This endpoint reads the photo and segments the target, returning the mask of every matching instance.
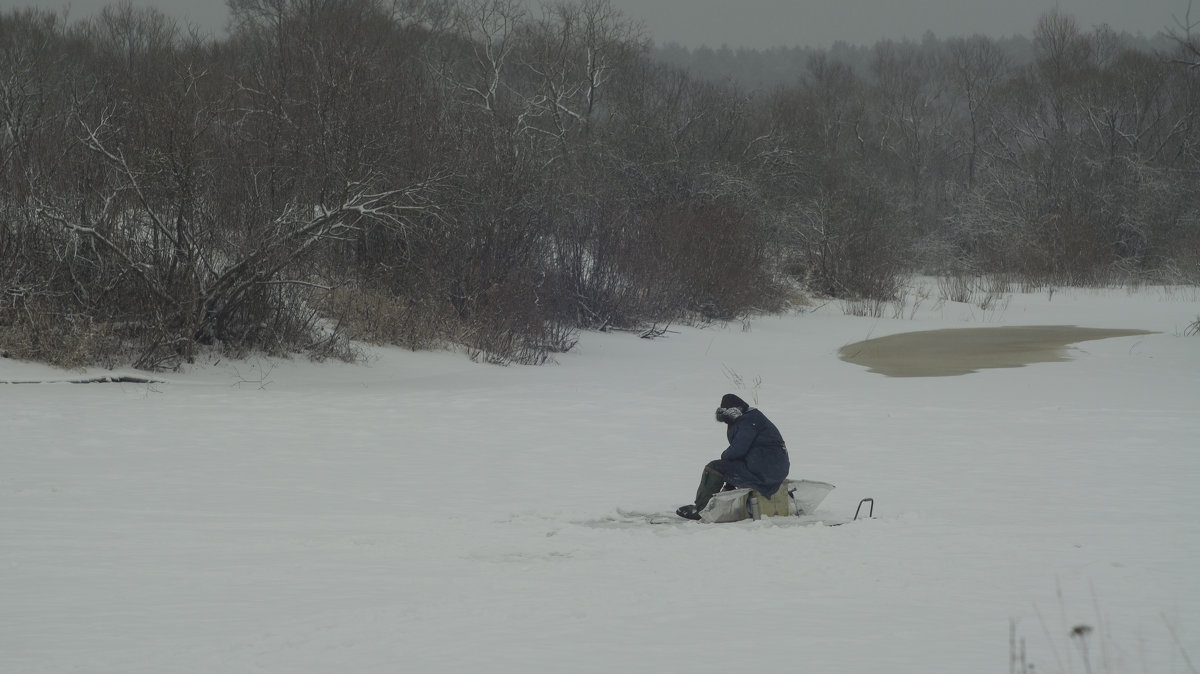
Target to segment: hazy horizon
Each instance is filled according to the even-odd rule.
[[[1015,0],[1005,3],[983,0],[904,0],[896,3],[885,0],[845,0],[835,4],[814,0],[740,0],[612,0],[613,5],[646,29],[646,35],[659,45],[677,43],[693,49],[700,46],[762,49],[785,46],[827,47],[838,41],[867,46],[883,39],[919,39],[928,31],[940,37],[980,34],[996,37],[1032,34],[1039,16],[1056,7],[1075,18],[1085,31],[1105,23],[1117,31],[1150,37],[1176,26],[1176,19],[1183,20],[1189,8],[1188,0],[1148,0],[1136,4],[1123,0]],[[168,15],[210,33],[222,34],[229,15],[224,1],[215,0],[134,0],[133,5],[157,7]],[[67,9],[71,20],[84,18],[115,2],[107,0],[0,0],[0,8],[36,7],[56,11]],[[1200,19],[1200,3],[1194,3],[1191,20]],[[541,2],[526,0],[535,13]]]

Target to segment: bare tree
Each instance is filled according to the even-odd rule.
[[[958,38],[950,40],[947,64],[951,71],[951,75],[965,102],[968,126],[966,186],[970,189],[975,183],[985,129],[987,109],[997,89],[1007,76],[1010,67],[1008,58],[992,40],[982,36],[976,36],[971,38]]]
[[[1189,0],[1187,8],[1182,19],[1174,16],[1175,26],[1169,28],[1167,34],[1178,45],[1180,54],[1173,60],[1192,69],[1200,68],[1200,18],[1193,19],[1193,1]]]
[[[1038,53],[1037,68],[1040,80],[1044,85],[1051,108],[1055,129],[1062,133],[1078,129],[1078,122],[1071,112],[1074,91],[1089,63],[1091,50],[1090,44],[1073,17],[1057,9],[1052,9],[1039,17],[1034,40]]]
[[[461,77],[452,70],[443,71],[447,79],[467,93],[472,104],[493,115],[499,114],[500,100],[509,84],[509,70],[519,28],[527,19],[526,12],[519,0],[463,0],[457,4],[453,23],[456,34],[464,45],[459,49],[468,54]]]
[[[873,88],[878,116],[878,142],[885,156],[898,163],[907,179],[913,205],[925,203],[931,177],[930,172],[946,153],[945,145],[951,110],[947,83],[943,77],[939,52],[921,49],[912,44],[889,43],[877,44],[871,66],[875,79]]]
[[[613,77],[623,68],[627,68],[645,47],[638,29],[606,0],[585,0],[577,5],[560,4],[544,6],[542,17],[529,26],[521,62],[531,75],[535,93],[527,99],[526,110],[522,116],[524,128],[553,138],[564,157],[568,156],[573,139],[587,136],[603,111],[604,94]]]

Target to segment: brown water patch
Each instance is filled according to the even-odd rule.
[[[1004,327],[949,329],[903,333],[859,342],[842,347],[839,352],[841,360],[868,367],[869,371],[895,377],[953,376],[967,374],[986,368],[1020,367],[1031,363],[1068,361],[1067,346],[1076,342],[1154,333],[1141,330],[1087,328],[1072,326],[1014,326]]]

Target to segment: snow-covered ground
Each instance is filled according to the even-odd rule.
[[[928,299],[898,319],[849,317],[836,302],[808,312],[702,329],[681,328],[656,341],[629,334],[584,334],[577,348],[542,368],[475,365],[462,355],[377,349],[365,365],[276,361],[204,364],[155,384],[0,384],[0,671],[7,673],[478,672],[660,672],[789,671],[833,673],[1007,672],[1022,640],[1038,672],[1196,672],[1200,661],[1200,339],[1183,333],[1200,315],[1200,290],[1146,288],[1017,293],[990,310]],[[876,518],[832,528],[777,519],[729,524],[622,524],[617,510],[668,512],[691,500],[701,468],[725,447],[712,411],[726,391],[754,401],[781,429],[792,453],[792,476],[837,484],[818,512],[832,521],[849,517],[863,497],[874,497]],[[951,377],[888,378],[836,358],[840,346],[870,337],[933,328],[1036,324],[1145,329],[1155,334],[1080,343],[1072,360]],[[63,380],[111,372],[63,372],[3,359],[0,381]],[[1081,624],[1093,628],[1083,639],[1069,636]]]

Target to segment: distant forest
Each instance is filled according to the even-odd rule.
[[[756,51],[656,48],[606,0],[557,4],[531,14],[516,0],[228,0],[233,22],[229,37],[194,36],[161,12],[118,3],[82,23],[32,9],[0,13],[0,355],[67,365],[130,363],[148,369],[175,367],[203,353],[304,353],[353,359],[357,341],[436,349],[450,344],[487,363],[537,363],[573,345],[579,329],[622,329],[728,320],[784,309],[804,295],[887,302],[913,272],[1023,284],[1200,283],[1200,58],[1195,24],[1179,26],[1171,38],[1148,44],[1104,27],[1085,30],[1067,13],[1047,12],[1029,38],[950,37],[852,47]]]
[[[873,45],[856,45],[838,41],[827,49],[799,46],[762,49],[732,48],[728,46],[688,48],[673,42],[651,46],[651,58],[682,69],[693,76],[710,81],[731,83],[748,92],[769,92],[777,88],[797,86],[810,76],[809,65],[813,58],[822,57],[847,65],[857,75],[865,79],[874,77],[872,66],[876,53],[889,41]],[[988,40],[1004,59],[1008,68],[1014,69],[1036,65],[1039,51],[1031,36],[1014,35],[1006,38],[969,37],[973,40]],[[1103,35],[1122,49],[1150,53],[1170,54],[1178,48],[1178,41],[1164,33],[1152,38],[1116,32],[1105,27],[1093,31],[1093,35]],[[948,43],[960,42],[966,35],[942,40],[930,31],[918,44],[906,40],[899,43],[934,53],[945,50]],[[1173,26],[1163,26],[1165,32]]]

